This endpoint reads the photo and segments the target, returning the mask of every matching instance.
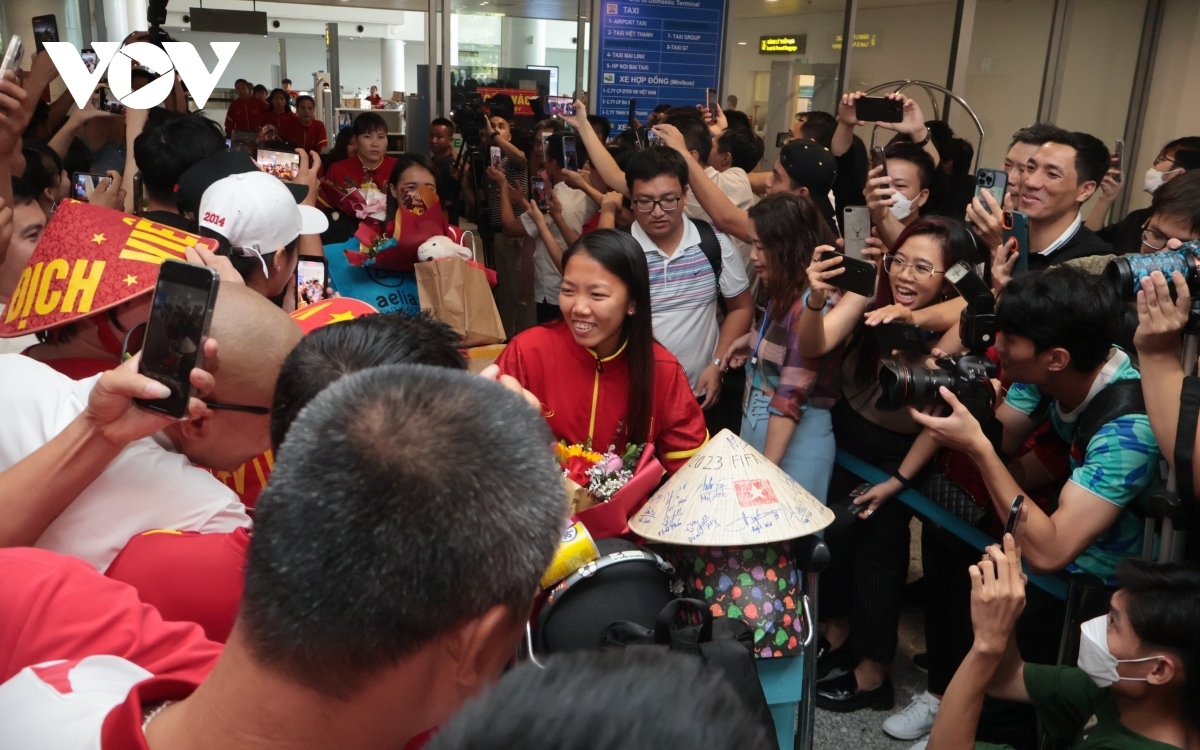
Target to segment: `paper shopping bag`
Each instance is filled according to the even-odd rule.
[[[504,329],[484,272],[459,258],[454,257],[416,263],[414,267],[421,309],[430,312],[435,318],[444,322],[463,338],[462,346],[469,347],[499,343],[505,340]]]

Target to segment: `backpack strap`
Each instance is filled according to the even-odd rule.
[[[1141,379],[1127,379],[1111,383],[1099,392],[1084,409],[1077,422],[1072,446],[1082,458],[1090,441],[1103,425],[1125,415],[1146,413]],[[1196,426],[1193,420],[1193,431]]]
[[[1193,472],[1193,447],[1197,432],[1197,421],[1200,416],[1200,377],[1190,376],[1184,378],[1180,396],[1181,407],[1178,423],[1174,452],[1176,475],[1176,488],[1180,498],[1186,501],[1194,499]]]
[[[721,244],[713,227],[709,222],[695,219],[689,217],[689,219],[696,228],[700,236],[700,248],[712,267],[715,276],[717,289],[717,296],[721,297],[720,286],[723,259]]]

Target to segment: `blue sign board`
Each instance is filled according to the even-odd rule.
[[[644,124],[654,107],[660,104],[692,106],[705,103],[707,88],[717,89],[719,83],[726,0],[601,0],[597,113],[608,118],[614,125],[614,133],[624,129],[628,120],[629,100],[636,99],[636,118]]]

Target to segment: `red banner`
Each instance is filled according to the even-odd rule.
[[[482,87],[477,90],[485,100],[497,94],[505,94],[510,96],[514,103],[514,115],[532,116],[534,112],[530,103],[530,99],[538,96],[538,92],[534,90],[507,88],[496,88]]]

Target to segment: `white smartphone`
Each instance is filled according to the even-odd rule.
[[[845,255],[861,260],[866,260],[863,254],[863,250],[867,245],[867,240],[871,235],[871,221],[868,206],[846,206],[844,210],[843,233]]]

